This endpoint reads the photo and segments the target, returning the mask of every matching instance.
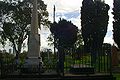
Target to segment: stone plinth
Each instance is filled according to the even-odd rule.
[[[26,59],[24,64],[21,68],[21,72],[24,73],[30,73],[28,74],[35,73],[41,73],[42,72],[42,68],[43,64],[41,60],[42,60],[42,59],[35,57],[31,57],[30,59],[30,57]]]

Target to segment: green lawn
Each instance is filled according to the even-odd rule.
[[[120,80],[120,73],[114,73],[113,76],[116,77],[116,80]]]
[[[66,57],[65,55],[65,60],[64,65],[65,67],[69,67],[73,64],[79,64],[77,65],[81,64],[84,65],[91,66],[91,56],[90,55],[84,56],[80,59],[75,59],[68,55]],[[108,69],[109,71],[110,66],[110,62],[109,64],[110,60],[107,56],[100,56],[99,59],[97,57],[97,64],[94,65],[94,66],[97,71],[106,72]]]

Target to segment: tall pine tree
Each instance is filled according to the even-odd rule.
[[[82,34],[85,47],[85,51],[88,52],[92,53],[91,54],[92,59],[92,63],[96,63],[96,61],[97,55],[102,47],[103,41],[105,36],[107,32],[107,29],[109,17],[108,15],[109,5],[105,4],[104,1],[98,0],[83,0],[81,11],[81,18]]]
[[[120,47],[120,0],[114,0],[114,4],[113,13],[114,17],[113,26],[113,38],[115,42],[118,46],[119,49]]]

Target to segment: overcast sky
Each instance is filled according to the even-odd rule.
[[[53,21],[53,7],[55,4],[56,8],[56,21],[60,20],[58,19],[61,18],[62,18],[72,21],[72,23],[79,27],[79,29],[81,28],[80,19],[80,9],[82,5],[82,0],[43,0],[47,6],[47,9],[49,13],[49,20],[52,21]],[[105,4],[106,3],[110,6],[109,15],[110,16],[109,20],[108,31],[106,36],[104,40],[105,43],[109,43],[113,44],[112,35],[112,28],[113,30],[112,25],[113,18],[112,20],[113,15],[111,14],[113,6],[113,0],[105,0]],[[43,28],[42,27],[41,34],[41,47],[47,48],[51,48],[46,44],[48,44],[47,41],[47,37],[48,37],[50,33],[51,32],[47,30]]]

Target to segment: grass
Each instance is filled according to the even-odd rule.
[[[114,73],[113,76],[116,77],[116,80],[120,80],[120,73]]]
[[[70,68],[70,66],[75,64],[82,65],[91,66],[91,56],[90,55],[84,56],[80,59],[75,59],[70,56],[71,55],[67,55],[66,54],[65,59],[64,65],[66,69],[64,70],[70,70],[67,68]],[[106,56],[99,56],[101,57],[97,58],[97,61],[95,65],[91,67],[94,67],[97,72],[105,72],[105,73],[109,71],[110,69],[110,59]]]

